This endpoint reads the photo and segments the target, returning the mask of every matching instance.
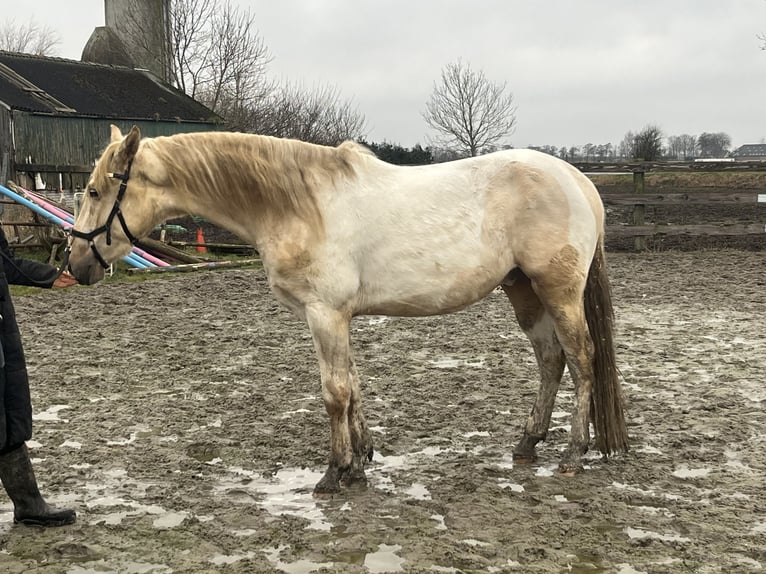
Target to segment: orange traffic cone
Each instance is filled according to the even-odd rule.
[[[201,227],[198,227],[197,234],[197,245],[196,250],[200,253],[207,253],[207,249],[205,245],[204,246],[205,241],[202,229]]]

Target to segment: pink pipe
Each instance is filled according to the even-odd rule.
[[[19,187],[23,192],[25,196],[50,212],[67,221],[73,223],[73,218],[72,214],[50,203],[38,194]]]
[[[154,256],[153,255],[138,247],[134,246],[132,251],[138,255],[160,267],[167,267],[171,265],[167,262]]]

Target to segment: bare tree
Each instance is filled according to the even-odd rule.
[[[238,8],[229,1],[201,0],[172,0],[167,14],[172,83],[190,96],[206,105],[224,119],[231,130],[295,138],[316,143],[334,145],[346,139],[358,139],[364,135],[365,121],[351,101],[342,101],[336,88],[330,86],[311,89],[289,84],[279,87],[266,76],[271,56],[255,26],[255,20],[250,10]],[[137,19],[130,28],[135,43],[141,43],[142,24]],[[148,49],[151,38],[143,38]]]
[[[255,28],[254,19],[248,9],[244,11],[231,5],[227,2],[224,6],[217,8],[210,21],[210,33],[213,41],[209,42],[208,53],[198,87],[200,100],[222,116],[227,117],[227,111],[251,106],[271,91],[271,87],[265,76],[266,68],[271,59],[267,48]]]
[[[172,3],[168,18],[168,28],[171,58],[171,76],[176,86],[194,99],[198,86],[202,84],[203,71],[207,69],[209,57],[210,43],[212,36],[209,27],[214,7],[212,0],[176,0]]]
[[[635,135],[631,157],[631,159],[638,159],[648,161],[653,161],[659,159],[662,155],[663,150],[662,145],[663,136],[662,131],[657,125],[648,125]]]
[[[53,29],[47,26],[40,26],[31,20],[24,24],[17,24],[15,20],[9,20],[0,25],[0,49],[13,52],[27,53],[42,56],[48,56],[53,55],[55,47],[60,43],[59,37]]]
[[[315,87],[310,89],[298,84],[286,84],[276,89],[253,109],[252,122],[248,130],[268,135],[291,138],[324,145],[336,145],[346,140],[363,138],[366,134],[366,119],[358,110],[351,100],[342,100],[337,88],[329,85]]]
[[[680,150],[682,152],[681,159],[693,158],[697,156],[699,145],[697,140],[697,136],[686,134],[679,136]]]
[[[516,123],[516,108],[513,102],[513,95],[506,91],[506,83],[493,83],[481,71],[473,71],[469,64],[459,61],[448,64],[442,71],[440,84],[435,83],[433,92],[428,102],[423,116],[428,125],[440,134],[440,145],[457,150],[471,156],[476,156],[484,149],[508,136],[514,131]]]
[[[171,0],[168,11],[161,16],[167,19],[165,30],[158,30],[167,36],[168,68],[167,76],[170,82],[226,119],[233,118],[235,124],[240,123],[248,108],[257,100],[268,94],[272,87],[265,77],[266,68],[271,59],[268,50],[255,27],[255,19],[249,9],[242,9],[228,1],[218,2],[211,0]],[[158,29],[148,29],[141,17],[138,4],[135,9],[125,11],[136,16],[125,27],[131,43],[146,54],[156,50],[157,42],[153,36]],[[138,0],[125,0],[136,4]]]
[[[636,134],[629,130],[624,136],[618,147],[618,156],[625,159],[630,159],[634,157],[634,146]]]
[[[697,137],[689,134],[683,134],[681,135],[668,137],[668,156],[677,159],[689,159],[696,156],[697,148]]]

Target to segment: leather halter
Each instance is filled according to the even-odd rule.
[[[132,160],[130,160],[124,174],[113,173],[108,175],[112,178],[118,179],[121,181],[117,196],[113,206],[105,223],[101,226],[87,233],[71,228],[70,232],[73,237],[84,239],[88,242],[96,258],[104,269],[108,269],[109,265],[98,251],[93,240],[102,233],[106,233],[106,244],[111,246],[111,227],[116,216],[119,221],[123,231],[133,246],[140,240],[129,231],[120,207],[121,202],[125,194],[132,164]]]

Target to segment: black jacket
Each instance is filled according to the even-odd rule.
[[[0,344],[2,351],[0,358],[0,452],[11,450],[32,437],[32,412],[29,386],[25,359],[13,304],[9,290],[9,284],[36,286],[47,288],[52,286],[57,274],[56,268],[48,264],[17,258],[9,247],[4,231],[0,225],[0,316]]]

